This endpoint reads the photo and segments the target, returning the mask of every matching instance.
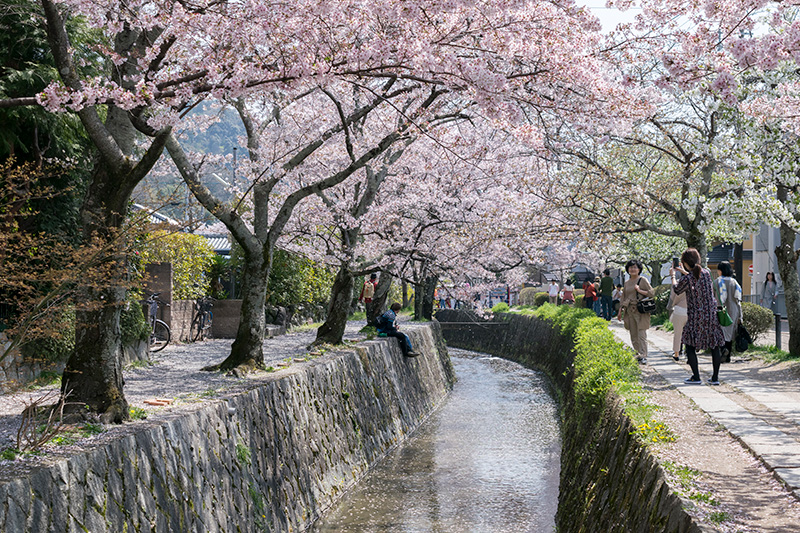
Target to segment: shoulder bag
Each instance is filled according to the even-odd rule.
[[[645,297],[638,300],[639,296],[637,292],[637,302],[636,307],[638,312],[644,314],[649,314],[654,312],[656,308],[656,304],[654,299],[650,297]],[[639,281],[641,281],[641,277]],[[637,281],[637,285],[639,284]]]
[[[722,327],[726,327],[732,325],[733,321],[727,310],[726,306],[722,305],[719,296],[719,291],[718,289],[714,291],[715,295],[718,304],[717,309],[717,315],[719,323]]]

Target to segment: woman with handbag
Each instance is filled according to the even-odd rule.
[[[690,247],[681,256],[681,266],[670,269],[671,281],[676,294],[686,294],[688,320],[682,332],[682,338],[688,363],[692,370],[692,376],[683,381],[688,384],[701,384],[696,352],[698,348],[711,350],[713,371],[712,377],[707,381],[711,385],[719,385],[719,369],[721,362],[721,348],[724,344],[724,338],[717,314],[717,307],[712,287],[710,272],[702,267],[700,255],[696,249]],[[676,280],[675,271],[681,272],[683,276],[680,281]]]
[[[647,352],[647,340],[646,333],[650,326],[650,313],[640,304],[646,299],[651,302],[654,295],[654,290],[646,279],[641,276],[643,267],[641,262],[635,259],[627,262],[625,268],[629,276],[623,287],[623,293],[620,310],[623,315],[624,327],[629,330],[632,345],[637,355],[637,361],[641,364],[646,364]]]
[[[724,322],[721,321],[725,344],[722,350],[722,362],[729,363],[731,355],[733,339],[736,335],[739,324],[742,320],[742,310],[741,306],[742,294],[742,288],[733,276],[733,269],[728,261],[723,261],[718,264],[718,276],[714,283],[714,292],[720,307],[719,311],[726,311],[729,317],[724,317],[724,313],[720,313],[724,318]]]

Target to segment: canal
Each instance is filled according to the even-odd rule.
[[[552,532],[557,505],[560,451],[558,410],[544,375],[503,359],[451,348],[450,353],[459,380],[444,405],[429,418],[407,442],[392,451],[332,510],[312,527],[312,532],[395,532],[399,533],[532,532]]]

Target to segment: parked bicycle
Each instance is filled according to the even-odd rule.
[[[159,305],[169,306],[170,305],[157,297],[162,293],[158,292],[150,295],[146,302],[148,306],[148,323],[151,329],[150,338],[150,352],[157,352],[161,350],[169,344],[171,337],[171,332],[169,326],[163,321],[157,318]]]
[[[195,305],[195,315],[193,318],[190,329],[190,339],[194,342],[204,340],[207,336],[213,321],[213,314],[211,310],[214,300],[211,296],[206,296],[196,300]]]

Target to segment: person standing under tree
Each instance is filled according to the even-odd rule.
[[[368,318],[372,315],[371,311],[372,311],[373,300],[377,284],[377,273],[372,273],[369,279],[364,282],[361,293],[359,297],[359,301],[365,304],[366,315]]]
[[[682,255],[680,259],[682,266],[670,268],[671,281],[676,294],[686,294],[687,310],[688,318],[682,334],[682,341],[684,345],[688,363],[692,370],[692,376],[683,381],[688,384],[701,384],[696,352],[698,348],[711,350],[713,371],[712,377],[707,382],[711,385],[719,385],[719,370],[721,362],[721,348],[724,344],[724,338],[717,314],[717,307],[712,287],[710,272],[702,267],[699,251],[689,247]],[[683,273],[681,280],[677,281],[675,271]]]
[[[550,284],[548,293],[549,299],[549,303],[556,305],[558,302],[559,286],[557,281],[552,280]]]
[[[632,345],[637,355],[637,361],[641,364],[646,364],[648,352],[646,331],[650,326],[650,313],[640,313],[637,307],[637,303],[641,298],[654,296],[654,291],[647,279],[641,276],[643,267],[641,262],[634,259],[627,262],[625,268],[630,277],[623,286],[623,297],[621,303],[621,311],[625,328],[629,330]]]
[[[761,296],[761,306],[771,310],[775,315],[777,308],[776,302],[777,294],[777,284],[774,272],[767,272]]]
[[[603,272],[603,276],[600,281],[600,285],[599,289],[601,306],[601,316],[608,321],[610,321],[612,317],[612,300],[614,289],[614,282],[610,275],[610,271],[607,267]]]
[[[670,314],[670,321],[673,325],[673,361],[680,361],[680,355],[682,352],[682,332],[688,319],[688,315],[686,297],[686,293],[676,294],[673,286],[671,288],[669,300],[667,306],[667,310]]]
[[[714,282],[714,292],[720,306],[724,307],[727,311],[732,320],[732,325],[722,327],[725,343],[722,352],[722,362],[729,363],[730,361],[733,340],[736,334],[739,324],[742,320],[742,310],[741,306],[742,294],[742,288],[733,276],[733,271],[732,267],[728,261],[723,261],[718,264],[718,277]]]

